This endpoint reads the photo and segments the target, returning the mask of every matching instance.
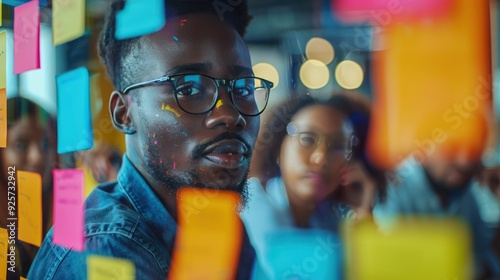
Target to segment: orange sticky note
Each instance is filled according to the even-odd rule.
[[[83,230],[84,224],[84,186],[83,171],[79,169],[53,169],[54,187],[54,228],[53,243],[78,251],[83,251],[84,247],[84,234]]]
[[[5,88],[0,88],[0,147],[5,148],[7,145],[7,99],[6,92]]]
[[[26,71],[40,68],[40,31],[39,0],[33,0],[25,4],[20,5],[14,8],[14,73],[19,74]]]
[[[368,148],[374,162],[382,166],[391,168],[409,154],[421,159],[439,150],[451,157],[460,152],[472,157],[479,157],[484,147],[487,136],[488,119],[490,119],[492,86],[489,1],[485,0],[474,1],[464,0],[457,0],[454,9],[448,14],[438,19],[428,18],[410,23],[389,24],[384,35],[379,38],[386,50],[374,53],[373,68],[374,80],[373,116],[369,135]],[[441,147],[447,147],[448,151],[443,151]]]
[[[434,219],[419,219],[405,220],[393,220],[391,226],[383,228],[377,226],[371,222],[365,221],[358,224],[343,227],[342,234],[345,246],[346,279],[369,280],[375,279],[394,280],[406,279],[411,280],[433,280],[454,279],[461,280],[472,279],[473,263],[471,248],[471,236],[466,226],[458,220]]]
[[[134,264],[130,261],[125,259],[121,259],[101,256],[94,255],[87,257],[87,274],[88,280],[108,280],[112,279],[129,280],[135,280],[135,268]]]
[[[53,45],[56,46],[70,41],[83,35],[85,30],[85,0],[68,0],[64,1],[54,1],[52,6],[53,16]]]
[[[6,88],[6,31],[2,31],[1,33],[0,31],[0,88]]]
[[[17,173],[18,195],[18,220],[19,224],[18,233],[18,238],[23,241],[36,246],[41,246],[43,228],[42,223],[42,182],[40,174],[18,170]]]
[[[237,213],[237,207],[240,202],[239,195],[234,192],[204,189],[184,188],[178,192],[178,223],[179,223],[174,252],[168,279],[200,279],[211,280],[234,279],[238,263],[243,231],[242,224]]]
[[[7,272],[7,264],[8,258],[7,260],[8,246],[8,234],[6,229],[2,228],[0,228],[0,280],[6,280]]]

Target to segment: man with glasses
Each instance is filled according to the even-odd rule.
[[[126,135],[126,152],[117,182],[105,184],[97,188],[86,200],[85,233],[85,251],[80,253],[52,244],[52,230],[45,240],[27,278],[36,279],[86,279],[85,261],[87,255],[101,255],[131,260],[135,266],[137,279],[165,279],[169,270],[177,227],[176,193],[182,186],[236,191],[246,201],[245,187],[250,160],[259,128],[259,116],[266,106],[272,83],[253,75],[249,52],[242,38],[250,20],[246,1],[242,1],[220,17],[216,6],[210,1],[195,0],[191,1],[165,0],[166,24],[160,31],[145,36],[120,41],[114,38],[116,13],[122,9],[126,0],[113,2],[98,44],[99,54],[116,89],[111,95],[109,107],[114,126]],[[245,232],[236,279],[250,279],[255,254]]]

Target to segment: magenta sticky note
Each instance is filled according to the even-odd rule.
[[[39,0],[32,0],[32,1],[14,8],[14,73],[18,74],[26,71],[40,68],[40,23]]]
[[[347,22],[370,21],[372,24],[385,27],[389,24],[393,24],[399,21],[422,19],[423,18],[442,16],[451,10],[453,2],[452,0],[332,0],[332,8],[334,13],[339,19]]]
[[[77,169],[53,169],[54,189],[54,206],[53,213],[54,231],[53,240],[54,244],[60,245],[76,251],[83,251],[84,247],[84,234],[83,230],[84,222],[84,177],[83,170]]]

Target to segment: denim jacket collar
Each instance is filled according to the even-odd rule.
[[[129,198],[132,204],[139,214],[143,217],[150,228],[154,233],[172,253],[174,243],[175,233],[177,230],[177,224],[161,201],[148,184],[140,173],[131,162],[125,154],[123,157],[123,162],[117,178],[119,186],[123,188],[124,192]]]

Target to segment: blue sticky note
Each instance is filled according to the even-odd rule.
[[[115,38],[119,40],[141,36],[155,32],[161,29],[165,23],[165,11],[164,0],[135,0],[131,1],[127,1],[123,10],[118,13],[116,17],[116,29]]]
[[[88,149],[92,147],[93,143],[92,123],[91,119],[90,98],[90,80],[88,71],[84,66],[57,76],[57,102],[58,112],[57,116],[58,126],[58,153],[64,153]]]
[[[267,234],[265,240],[266,249],[263,256],[259,256],[259,264],[262,269],[261,272],[267,275],[268,279],[323,279],[338,280],[343,279],[342,264],[342,249],[340,240],[336,234],[330,231],[315,229],[287,229],[280,230]]]
[[[3,0],[2,3],[7,5],[14,6],[18,6],[22,4],[24,4],[32,0]],[[48,0],[40,0],[39,2],[41,6],[48,6]]]

